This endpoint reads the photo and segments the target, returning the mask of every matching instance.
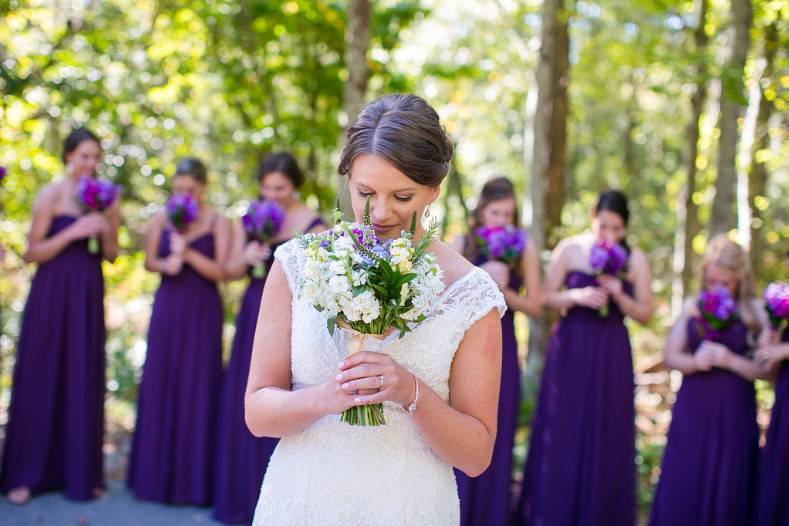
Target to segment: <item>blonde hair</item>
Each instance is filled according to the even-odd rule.
[[[740,317],[754,338],[761,330],[761,322],[755,306],[755,281],[750,264],[750,259],[745,249],[737,243],[731,240],[724,234],[719,234],[709,241],[702,261],[701,272],[702,284],[706,282],[706,276],[709,265],[714,265],[725,269],[733,273],[737,280],[737,286],[735,294],[735,299]]]

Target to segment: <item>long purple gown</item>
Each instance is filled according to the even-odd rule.
[[[244,294],[236,322],[236,329],[230,358],[223,382],[220,406],[214,486],[214,518],[228,524],[251,523],[267,465],[279,440],[270,437],[258,438],[252,435],[245,423],[244,400],[257,321],[265,279],[254,278],[249,270],[250,282]],[[264,263],[267,274],[274,260],[273,252],[285,241],[271,245],[271,257]],[[304,231],[309,231],[323,222],[317,217]]]
[[[32,282],[21,325],[0,480],[0,487],[4,493],[21,486],[28,487],[33,494],[62,489],[68,499],[87,500],[94,498],[94,490],[104,488],[102,457],[105,362],[104,287],[100,256],[88,253],[87,240],[79,240],[72,243],[53,259],[39,265]],[[78,218],[59,214],[53,218],[47,237],[51,237],[71,225]]]
[[[755,526],[789,526],[789,362],[783,361],[775,387],[775,401],[771,415],[766,444],[762,452],[755,515]],[[782,342],[789,342],[789,327],[782,332]]]
[[[756,421],[756,403],[753,383],[728,370],[715,368],[710,371],[685,376],[675,402],[658,484],[652,509],[650,524],[654,526],[690,524],[697,526],[739,526],[748,524],[752,504],[755,481],[759,433]],[[741,321],[736,321],[714,338],[735,353],[743,356],[748,351],[747,328]],[[696,319],[688,321],[688,348],[695,352],[702,340]]]
[[[517,358],[517,342],[515,336],[513,311],[509,309],[501,319],[502,335],[502,362],[498,414],[498,428],[492,456],[491,464],[486,471],[476,478],[469,477],[460,470],[455,470],[459,494],[462,526],[504,526],[508,524],[511,511],[511,495],[514,435],[516,430],[519,411],[520,393],[520,371]],[[514,290],[520,290],[521,281],[516,274],[512,272],[509,287]],[[478,266],[486,262],[485,256],[481,256],[473,263]]]
[[[634,383],[630,343],[622,313],[612,300],[606,318],[596,310],[584,307],[572,307],[559,322],[552,335],[543,372],[524,474],[524,478],[515,523],[545,526],[568,525],[606,525],[627,526],[635,523],[635,436]],[[566,277],[566,288],[580,288],[595,285],[594,275],[572,270]],[[632,284],[623,281],[624,292],[632,295]]]
[[[186,264],[177,276],[162,275],[161,283],[156,293],[149,327],[147,353],[139,389],[137,418],[129,464],[128,485],[136,498],[175,504],[210,505],[212,497],[214,460],[216,453],[216,430],[222,369],[222,305],[216,284]],[[214,256],[214,237],[210,231],[189,242],[190,247],[209,257]],[[165,258],[169,253],[170,231],[164,230],[160,240],[159,257]]]

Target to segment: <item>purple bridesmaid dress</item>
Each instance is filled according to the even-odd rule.
[[[194,268],[186,264],[177,276],[162,275],[161,283],[156,293],[149,327],[146,359],[139,388],[137,418],[129,463],[128,486],[138,499],[188,505],[210,505],[212,497],[214,460],[216,453],[216,430],[222,369],[222,305],[216,283],[200,275]],[[214,256],[214,237],[210,231],[189,242],[190,247],[209,257]],[[159,258],[169,255],[169,230],[164,230],[160,239]]]
[[[251,523],[260,492],[264,474],[270,458],[278,442],[276,438],[258,438],[251,434],[245,423],[244,402],[255,332],[265,279],[254,278],[249,270],[250,282],[244,294],[236,322],[236,329],[230,359],[224,377],[221,396],[214,484],[214,518],[228,524]],[[264,263],[267,273],[274,261],[273,253],[284,241],[271,246],[271,257]],[[320,218],[316,219],[306,228],[306,232],[323,223]]]
[[[515,523],[542,526],[575,525],[627,526],[635,524],[635,433],[634,384],[630,343],[622,313],[612,300],[606,318],[596,310],[584,307],[572,307],[555,327],[549,346],[543,371]],[[566,288],[580,288],[595,285],[594,275],[572,270],[566,277]],[[632,284],[623,281],[625,293],[632,294]]]
[[[13,379],[13,387],[0,480],[0,488],[4,493],[21,486],[28,487],[33,494],[62,489],[68,499],[92,500],[95,490],[104,488],[102,457],[105,362],[104,287],[100,256],[88,253],[87,240],[79,240],[72,243],[53,259],[39,265],[32,282],[22,321]],[[51,237],[71,225],[78,218],[60,214],[53,218],[47,237]]]
[[[455,470],[460,501],[461,519],[461,526],[506,526],[509,521],[511,510],[513,446],[519,411],[520,393],[520,373],[517,356],[517,342],[515,336],[513,311],[509,309],[501,319],[502,335],[502,364],[498,414],[498,428],[492,456],[491,464],[486,471],[476,478],[469,477],[460,470]],[[513,290],[520,291],[521,281],[517,274],[512,273],[509,286]],[[486,262],[485,256],[481,256],[473,263],[478,266]]]
[[[650,520],[650,525],[739,526],[748,524],[753,500],[759,433],[756,421],[756,403],[753,383],[729,371],[715,368],[710,371],[685,376],[677,394]],[[748,350],[748,329],[741,321],[736,321],[713,340],[725,345],[734,353],[744,355]],[[702,342],[697,320],[691,319],[688,323],[688,348],[695,351]]]
[[[755,511],[755,526],[789,526],[789,361],[784,361],[780,369],[775,388],[775,402],[772,410],[770,424],[767,434],[767,441],[762,453]],[[782,332],[782,342],[789,342],[789,327]]]

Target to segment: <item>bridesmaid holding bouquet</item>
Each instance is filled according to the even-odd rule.
[[[625,238],[629,215],[626,197],[619,191],[602,192],[593,211],[590,231],[562,240],[553,251],[545,283],[545,304],[562,314],[550,340],[538,395],[538,403],[532,428],[517,519],[524,525],[635,525],[636,500],[634,381],[630,342],[624,319],[626,315],[640,323],[646,323],[652,314],[651,273],[646,255],[637,248],[628,246]]]
[[[62,158],[66,166],[66,177],[43,188],[36,199],[24,261],[38,264],[23,315],[17,351],[3,459],[0,487],[11,503],[22,504],[34,494],[49,491],[62,491],[71,500],[89,500],[99,495],[104,486],[102,455],[105,359],[104,283],[101,265],[102,259],[113,261],[118,254],[117,231],[120,220],[119,203],[114,190],[105,210],[85,212],[80,207],[78,192],[79,181],[94,180],[102,152],[99,139],[86,128],[78,128],[65,139]],[[89,239],[95,239],[96,250],[89,251]]]
[[[461,252],[469,261],[487,271],[503,293],[508,309],[501,319],[502,335],[502,367],[498,414],[498,428],[491,464],[485,472],[476,478],[470,477],[459,470],[455,469],[461,506],[461,526],[508,525],[511,510],[513,449],[519,411],[521,387],[514,324],[514,312],[519,311],[531,316],[537,315],[541,309],[540,273],[538,252],[518,225],[518,209],[512,184],[506,177],[496,177],[484,185],[470,225],[469,233],[455,242],[453,248]]]
[[[682,385],[677,394],[650,521],[653,526],[684,524],[719,526],[748,524],[753,504],[759,432],[756,421],[756,402],[753,380],[762,373],[762,367],[746,357],[760,332],[766,327],[766,316],[754,294],[754,282],[746,252],[723,234],[709,241],[702,264],[701,284],[704,289],[697,299],[688,300],[666,342],[665,365],[684,374]]]
[[[139,388],[137,420],[129,463],[128,486],[138,499],[186,505],[209,505],[212,499],[214,458],[216,453],[216,432],[222,363],[222,305],[217,285],[224,277],[224,266],[230,240],[230,222],[206,203],[206,168],[197,158],[185,158],[178,163],[173,181],[173,195],[165,207],[153,218],[146,244],[145,269],[162,274],[161,282],[155,296],[149,328],[147,353]]]
[[[265,279],[272,264],[274,250],[292,237],[294,232],[310,232],[325,229],[322,219],[298,199],[297,190],[304,181],[304,177],[294,157],[286,152],[268,155],[261,163],[258,172],[260,202],[251,202],[249,210],[234,229],[231,253],[225,266],[227,279],[240,279],[248,275],[249,280],[236,321],[236,327],[230,359],[224,377],[221,395],[214,491],[215,497],[213,517],[226,524],[251,523],[268,461],[278,441],[271,437],[258,438],[253,436],[246,425],[244,417],[244,399],[255,332]]]

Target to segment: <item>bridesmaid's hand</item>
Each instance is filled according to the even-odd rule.
[[[184,260],[182,255],[176,254],[170,254],[164,261],[164,273],[173,276],[177,275],[181,272],[183,265]]]
[[[770,370],[778,363],[789,358],[789,344],[780,344],[776,345],[773,345],[761,348],[756,351],[755,356],[756,360],[764,365],[765,369]]]
[[[777,331],[771,328],[762,330],[757,343],[758,347],[767,347],[772,346],[778,344],[779,340],[779,335]]]
[[[72,239],[83,239],[99,235],[108,225],[106,218],[101,214],[96,212],[92,212],[81,216],[72,224],[69,230],[72,237]]]
[[[170,237],[169,243],[171,253],[176,255],[183,256],[186,249],[186,241],[183,235],[173,232]]]
[[[498,286],[501,291],[508,287],[510,276],[510,267],[504,263],[499,261],[488,261],[479,266],[490,275],[493,280]]]
[[[693,360],[696,371],[705,372],[711,370],[714,365],[714,351],[708,347],[702,345],[696,351],[693,356]]]
[[[362,351],[349,356],[339,364],[340,372],[335,379],[345,393],[352,394],[358,390],[359,394],[355,396],[355,405],[365,405],[393,401],[402,406],[406,406],[411,403],[414,397],[415,388],[414,375],[399,364],[389,355],[376,352]]]
[[[594,309],[599,309],[608,303],[608,294],[606,290],[599,287],[591,287],[571,289],[567,292],[574,304],[587,307]]]
[[[269,257],[271,252],[267,245],[263,244],[263,245],[256,241],[252,241],[245,246],[243,252],[243,260],[247,265],[252,266],[262,262]]]
[[[702,343],[699,350],[704,352],[709,355],[711,363],[713,366],[724,369],[728,369],[731,362],[730,358],[732,357],[733,353],[725,345],[715,342],[705,340]]]
[[[623,288],[621,280],[613,276],[606,275],[602,275],[597,278],[602,288],[606,291],[615,299],[619,297],[623,292]]]

